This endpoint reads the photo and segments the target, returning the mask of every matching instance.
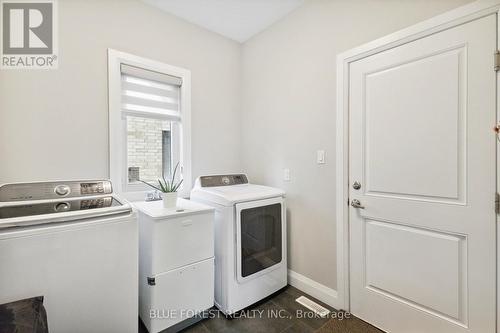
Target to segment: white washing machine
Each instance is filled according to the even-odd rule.
[[[285,194],[282,190],[271,187],[249,184],[246,175],[242,174],[231,175],[203,176],[198,178],[191,193],[191,200],[200,202],[215,207],[215,304],[224,313],[228,315],[243,309],[281,289],[287,285],[286,226]]]
[[[131,205],[115,196],[110,181],[63,181],[51,182],[4,184],[0,188],[0,304],[38,296],[44,297],[49,333],[130,332],[136,333],[138,329],[138,231],[136,214]]]

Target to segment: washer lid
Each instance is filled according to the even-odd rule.
[[[264,199],[286,195],[284,191],[276,188],[265,186],[250,184],[241,184],[241,185],[206,187],[195,187],[191,192],[191,199],[198,199],[226,206],[231,206],[237,203]]]

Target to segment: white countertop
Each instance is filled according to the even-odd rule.
[[[173,208],[164,208],[161,200],[148,202],[144,201],[140,201],[132,202],[132,205],[138,209],[141,212],[145,214],[154,219],[167,218],[172,218],[189,215],[202,213],[207,212],[214,211],[214,208],[203,204],[180,198],[179,198],[177,202],[177,207]]]

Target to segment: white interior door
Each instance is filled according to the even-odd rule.
[[[350,200],[357,199],[364,208],[350,207],[350,300],[352,313],[386,331],[400,333],[495,332],[496,258],[496,217],[494,208],[496,144],[492,129],[496,120],[494,53],[496,49],[496,15],[490,15],[353,62],[349,69],[349,95],[350,149],[349,172]],[[361,188],[353,189],[354,182],[359,182]]]

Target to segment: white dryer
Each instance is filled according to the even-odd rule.
[[[200,202],[215,207],[215,304],[224,313],[228,315],[243,309],[281,289],[287,285],[286,226],[285,194],[282,190],[261,185],[249,184],[246,175],[242,174],[231,175],[203,176],[198,178],[191,193],[191,200]]]

